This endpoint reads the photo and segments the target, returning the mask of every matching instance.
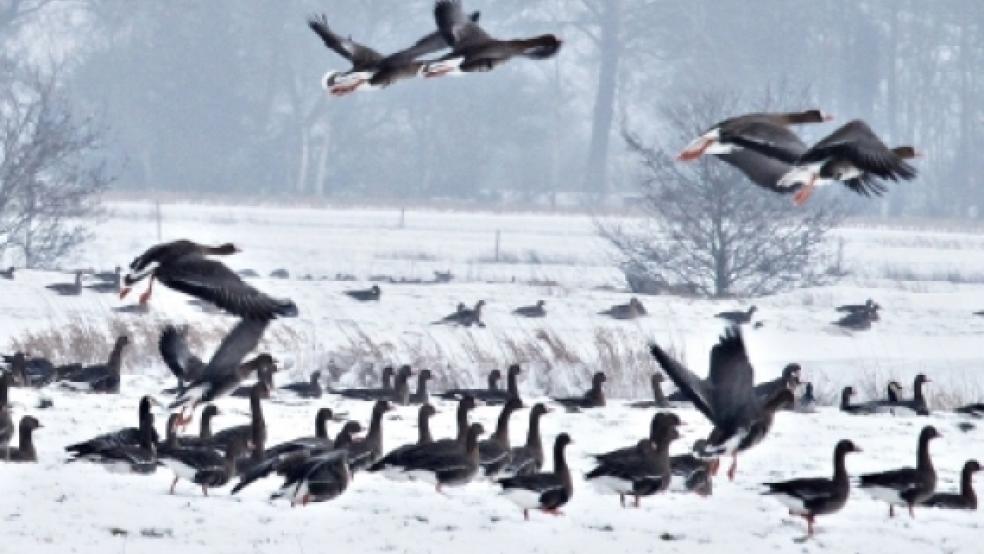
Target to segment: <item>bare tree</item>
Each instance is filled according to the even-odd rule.
[[[87,238],[85,220],[98,214],[101,194],[113,180],[100,159],[101,132],[91,121],[77,118],[56,86],[57,72],[47,74],[19,68],[10,60],[0,60],[0,230],[0,253],[11,248],[20,251],[26,267],[50,266]]]
[[[630,150],[641,158],[644,170],[642,207],[646,216],[641,224],[632,226],[599,224],[600,232],[615,245],[625,257],[624,268],[629,281],[637,280],[641,272],[652,283],[669,288],[679,286],[702,295],[720,297],[732,295],[765,295],[796,286],[817,284],[825,278],[822,260],[825,235],[841,220],[841,211],[833,204],[818,202],[807,208],[795,208],[787,198],[757,187],[734,169],[717,159],[705,159],[690,167],[675,162],[673,155],[660,148],[646,145],[626,130],[624,136]],[[664,112],[677,143],[682,145],[708,125],[723,118],[722,113],[739,113],[739,102],[722,94],[694,95]]]

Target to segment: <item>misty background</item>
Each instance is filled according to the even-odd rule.
[[[347,61],[328,51],[306,26],[305,17],[324,11],[333,28],[386,53],[406,46],[434,28],[431,0],[312,1],[308,0],[177,0],[140,3],[122,0],[0,0],[0,38],[7,56],[55,71],[79,113],[92,117],[104,128],[104,151],[117,169],[113,191],[140,196],[191,195],[275,199],[322,197],[329,201],[427,203],[446,199],[486,206],[496,202],[549,204],[558,200],[584,203],[600,195],[632,195],[638,182],[638,160],[627,150],[621,131],[628,130],[672,151],[679,148],[659,117],[662,109],[698,92],[721,91],[747,98],[750,110],[767,89],[808,90],[809,107],[798,93],[786,108],[820,107],[844,121],[863,117],[890,144],[913,144],[925,153],[917,181],[892,187],[884,202],[857,202],[863,214],[976,217],[984,195],[976,180],[984,161],[975,151],[984,140],[984,3],[977,0],[951,0],[930,3],[905,0],[790,2],[784,0],[671,2],[651,0],[503,0],[466,2],[466,9],[482,11],[482,26],[495,36],[508,37],[554,32],[566,41],[559,57],[546,62],[515,61],[493,72],[431,82],[418,79],[375,92],[330,99],[320,87],[321,76],[329,69],[347,69]],[[809,140],[833,129],[825,127],[807,134]]]

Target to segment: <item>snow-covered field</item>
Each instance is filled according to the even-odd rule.
[[[560,519],[536,513],[530,524],[488,484],[476,483],[442,497],[423,485],[394,484],[372,475],[358,475],[348,492],[334,502],[296,510],[264,500],[274,482],[256,484],[238,499],[220,493],[208,499],[186,484],[171,498],[167,471],[145,478],[115,476],[83,464],[64,465],[64,445],[134,422],[137,398],[172,383],[159,364],[129,364],[120,397],[82,397],[62,391],[45,391],[55,408],[35,411],[37,392],[12,390],[15,414],[35,413],[45,426],[36,434],[41,463],[31,466],[0,466],[0,552],[215,552],[342,551],[447,552],[453,548],[481,552],[596,552],[603,548],[649,552],[818,551],[975,552],[980,534],[979,515],[925,510],[889,521],[884,507],[855,492],[844,512],[819,520],[818,539],[803,546],[793,542],[804,530],[777,502],[758,494],[762,481],[831,473],[832,448],[839,438],[851,438],[866,451],[847,458],[852,474],[913,464],[919,426],[933,422],[945,437],[932,445],[943,489],[954,489],[963,461],[980,455],[982,430],[958,431],[958,417],[940,413],[929,418],[847,417],[828,407],[817,414],[779,414],[771,438],[741,459],[737,481],[716,480],[713,498],[670,495],[646,500],[641,510],[619,509],[617,498],[599,496],[577,477],[574,498]],[[395,210],[335,210],[165,205],[162,238],[192,237],[205,242],[234,241],[245,251],[229,264],[266,273],[284,267],[294,276],[353,274],[359,282],[255,279],[256,287],[295,299],[302,317],[272,325],[285,338],[270,343],[291,366],[278,379],[299,378],[319,365],[363,352],[369,359],[428,363],[441,383],[480,384],[488,370],[516,360],[525,363],[521,389],[528,398],[578,391],[598,366],[613,371],[611,408],[582,414],[551,413],[543,422],[545,443],[564,430],[575,438],[569,458],[578,475],[591,468],[584,454],[632,443],[646,434],[651,412],[622,408],[622,398],[648,396],[645,380],[653,366],[644,352],[650,339],[669,345],[699,373],[706,370],[707,353],[722,327],[712,314],[742,303],[659,297],[642,298],[651,316],[634,322],[611,322],[593,314],[630,296],[598,286],[622,287],[609,247],[596,237],[590,216],[407,212],[403,226]],[[764,326],[746,335],[759,380],[773,378],[791,360],[803,364],[805,377],[829,395],[848,383],[878,386],[890,377],[909,383],[916,372],[927,372],[937,389],[969,399],[984,399],[984,379],[978,367],[984,320],[970,314],[984,307],[984,238],[970,233],[854,227],[841,230],[849,277],[835,286],[796,291],[756,300]],[[231,320],[201,312],[177,295],[157,287],[149,315],[114,314],[117,298],[87,292],[76,298],[56,298],[43,285],[71,279],[62,273],[22,272],[15,281],[0,281],[0,350],[25,332],[84,324],[99,327],[112,317],[136,329],[180,320],[220,328]],[[102,268],[125,263],[158,239],[152,205],[117,202],[91,244],[72,264]],[[266,413],[271,443],[311,432],[314,412],[324,404],[367,422],[369,406],[328,397],[317,403],[270,402]],[[832,328],[833,306],[873,297],[884,307],[881,321],[869,332],[851,335]],[[381,304],[359,304],[338,293],[363,286],[372,274],[427,279],[436,270],[454,272],[453,283],[384,285]],[[428,325],[462,302],[469,303],[487,300],[486,329],[452,329]],[[385,442],[390,448],[415,438],[414,410],[402,407],[386,421]],[[709,429],[694,410],[679,409],[688,426],[673,452],[680,452]],[[545,298],[549,316],[541,322],[517,321],[511,309]],[[226,399],[217,427],[245,422],[246,402]],[[453,406],[441,404],[434,431],[439,437],[451,433]],[[523,440],[526,411],[513,418],[512,440]],[[480,407],[475,417],[492,428],[496,410]],[[500,264],[493,261],[496,230],[500,233]],[[342,384],[358,383],[360,372],[345,373]]]

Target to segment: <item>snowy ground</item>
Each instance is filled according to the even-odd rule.
[[[595,552],[618,541],[631,551],[722,552],[742,548],[783,552],[868,551],[875,543],[890,551],[975,552],[979,515],[921,510],[916,521],[887,519],[885,508],[855,493],[845,511],[821,520],[818,540],[804,546],[791,542],[804,531],[776,502],[758,495],[760,481],[830,473],[832,445],[840,438],[853,438],[865,451],[847,461],[852,474],[912,464],[919,426],[932,421],[945,436],[933,445],[942,488],[953,489],[964,459],[977,456],[982,430],[958,431],[956,416],[849,418],[829,409],[813,415],[781,414],[769,441],[742,458],[736,483],[717,480],[712,499],[676,495],[650,499],[641,510],[619,510],[617,499],[599,496],[579,480],[564,518],[536,515],[529,524],[487,484],[476,483],[442,498],[423,486],[390,483],[362,474],[338,501],[298,511],[265,502],[273,482],[257,485],[240,498],[204,498],[187,485],[173,498],[164,493],[170,480],[164,471],[147,478],[118,477],[81,464],[64,466],[64,445],[134,422],[137,398],[170,383],[160,367],[129,364],[121,397],[77,397],[61,391],[48,392],[56,407],[38,412],[36,392],[13,390],[15,414],[36,413],[46,427],[36,435],[42,462],[35,466],[1,466],[0,538],[3,552],[205,552],[344,551],[445,552],[454,547],[480,552]],[[235,242],[245,250],[231,265],[266,273],[283,266],[294,276],[352,273],[359,282],[256,279],[256,287],[295,299],[303,316],[275,324],[292,338],[276,345],[295,379],[340,353],[372,348],[377,359],[445,360],[446,366],[432,366],[442,383],[481,383],[486,372],[521,357],[527,369],[520,388],[530,397],[577,391],[593,369],[607,362],[601,351],[613,347],[617,358],[632,356],[611,384],[614,397],[646,396],[645,377],[653,367],[644,353],[647,340],[672,345],[698,373],[706,370],[707,352],[722,327],[711,315],[742,304],[663,297],[643,298],[651,316],[635,322],[610,322],[592,314],[629,297],[596,286],[622,286],[608,247],[595,237],[592,219],[579,216],[408,212],[402,227],[398,211],[203,207],[164,206],[163,237]],[[841,230],[850,277],[836,286],[796,291],[757,301],[764,326],[748,333],[747,342],[760,379],[772,378],[791,360],[829,394],[846,384],[879,383],[892,376],[908,383],[916,372],[926,371],[939,389],[981,400],[984,384],[978,365],[984,320],[970,315],[984,306],[984,240],[975,234],[860,227]],[[22,272],[14,282],[0,281],[0,336],[11,339],[25,332],[83,322],[97,327],[111,315],[134,327],[173,321],[227,325],[228,319],[207,315],[166,290],[156,289],[150,315],[112,315],[119,301],[106,294],[57,299],[43,285],[70,279],[62,273]],[[584,453],[632,443],[646,433],[651,412],[624,409],[616,399],[612,408],[587,414],[551,414],[544,422],[545,442],[563,430],[575,437],[570,459],[579,474],[589,469]],[[103,268],[125,263],[157,239],[152,206],[122,202],[114,205],[91,246],[72,263]],[[369,406],[328,398],[307,404],[270,403],[266,413],[272,442],[311,432],[315,409],[328,404],[366,422]],[[449,268],[458,277],[451,285],[385,285],[381,304],[359,305],[338,292],[364,286],[372,273],[422,279]],[[882,320],[871,332],[849,335],[830,326],[834,306],[872,297],[885,307]],[[481,299],[488,300],[487,329],[444,329],[428,325],[461,303]],[[386,444],[394,446],[414,439],[413,410],[405,407],[386,422]],[[516,321],[510,310],[546,298],[550,315],[542,322]],[[690,409],[678,410],[688,425],[677,452],[708,431],[704,419]],[[225,400],[218,428],[245,421],[246,402]],[[552,358],[541,332],[562,340],[576,363]],[[450,434],[453,407],[441,405],[434,434]],[[514,417],[513,441],[525,437],[526,412]],[[482,407],[476,416],[491,429],[496,411]],[[501,231],[500,257],[510,263],[492,263],[496,230]],[[346,384],[358,380],[356,372],[345,375]]]

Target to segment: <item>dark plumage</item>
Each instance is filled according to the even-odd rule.
[[[234,444],[239,443],[246,445],[250,451],[256,450],[263,451],[265,447],[267,435],[267,430],[262,408],[262,399],[269,397],[270,392],[265,383],[259,382],[253,388],[250,397],[250,424],[240,425],[224,429],[213,434],[211,442],[214,447],[225,452]]]
[[[321,375],[321,371],[314,371],[307,382],[297,382],[282,386],[280,389],[292,392],[301,398],[316,399],[322,397],[323,391],[320,383]]]
[[[927,499],[934,493],[937,479],[929,452],[929,441],[942,436],[933,426],[924,426],[919,436],[916,468],[907,467],[895,470],[861,476],[859,488],[866,491],[873,498],[889,503],[889,516],[894,518],[894,506],[908,506],[910,516],[914,517],[913,508]]]
[[[431,371],[427,369],[422,369],[417,376],[417,386],[416,391],[410,394],[407,400],[409,404],[417,405],[429,403],[430,397],[427,386],[427,382],[433,377]]]
[[[374,285],[368,289],[344,291],[344,294],[355,300],[362,302],[371,301],[380,301],[381,291],[379,285]]]
[[[8,400],[8,394],[11,377],[8,373],[0,373],[0,448],[7,447],[13,436],[15,429]]]
[[[636,297],[632,297],[627,304],[615,305],[606,310],[599,312],[599,315],[603,315],[620,320],[629,320],[648,315],[648,313],[641,302]]]
[[[565,448],[572,443],[570,436],[566,433],[562,433],[555,439],[554,450],[554,470],[550,473],[534,473],[501,479],[496,482],[503,488],[501,494],[521,508],[523,512],[525,520],[529,520],[529,510],[536,509],[554,515],[561,515],[559,509],[573,497],[573,483],[564,453]]]
[[[422,464],[426,460],[449,453],[464,451],[469,425],[469,412],[475,408],[474,398],[467,396],[460,400],[456,411],[457,433],[455,438],[448,438],[403,448],[399,458],[391,458],[383,464],[376,464],[372,467],[372,471],[386,470],[387,476],[399,480],[413,479],[414,475],[407,470]]]
[[[790,390],[782,389],[765,402],[754,393],[754,369],[748,359],[740,329],[729,328],[716,346],[712,348],[710,358],[710,373],[707,381],[700,379],[666,353],[655,343],[651,345],[651,351],[663,370],[668,375],[700,412],[714,424],[714,428],[708,438],[705,451],[697,454],[706,459],[730,454],[734,459],[728,472],[729,478],[733,479],[737,463],[737,454],[754,446],[763,440],[771,427],[775,411],[793,403],[794,397]]]
[[[541,299],[535,305],[529,306],[523,306],[515,309],[512,313],[515,315],[528,318],[542,318],[546,316],[545,301]]]
[[[182,478],[201,486],[203,494],[207,496],[207,489],[223,486],[235,471],[235,462],[245,448],[245,442],[235,442],[230,445],[224,457],[217,449],[207,445],[182,444],[177,434],[177,428],[180,422],[180,416],[174,414],[168,419],[167,440],[157,448],[157,457],[160,463],[172,471],[175,475],[169,491],[172,495],[178,482]]]
[[[509,430],[509,420],[513,413],[522,407],[522,403],[517,399],[511,399],[505,403],[498,418],[495,431],[488,439],[480,441],[479,446],[480,462],[484,475],[494,478],[510,461],[511,449]]]
[[[352,472],[367,468],[382,458],[384,452],[383,429],[383,418],[385,413],[394,409],[390,402],[381,399],[374,404],[369,427],[365,438],[360,441],[354,441],[348,447],[348,462]]]
[[[812,413],[816,411],[817,407],[817,400],[814,394],[814,388],[811,382],[804,383],[804,393],[796,399],[793,408],[796,411],[802,413]]]
[[[603,389],[603,385],[607,379],[606,375],[602,372],[596,372],[592,378],[592,383],[591,387],[584,395],[576,397],[554,398],[553,400],[563,406],[570,411],[576,411],[582,409],[586,409],[604,407],[606,403]]]
[[[74,275],[74,283],[59,283],[47,285],[46,288],[62,296],[76,296],[81,294],[82,288],[82,271],[76,271]]]
[[[498,399],[504,395],[504,391],[500,390],[498,384],[501,379],[501,371],[497,369],[493,369],[489,374],[487,378],[487,387],[482,389],[476,389],[456,388],[445,391],[436,395],[440,398],[447,400],[458,400],[464,396],[471,396],[477,400],[484,401],[488,398],[493,398]]]
[[[802,369],[800,365],[796,363],[792,363],[785,366],[779,378],[756,385],[754,389],[756,396],[761,399],[766,400],[772,397],[780,391],[786,389],[793,391],[798,387],[801,382]]]
[[[763,494],[772,496],[789,509],[790,514],[802,516],[807,522],[808,528],[807,538],[814,535],[814,520],[816,516],[834,513],[843,508],[847,501],[850,487],[849,477],[846,469],[845,460],[847,454],[861,451],[852,441],[844,439],[837,443],[834,453],[834,472],[832,478],[804,478],[781,482],[764,483],[769,490]]]
[[[8,445],[0,445],[0,461],[11,462],[32,463],[37,462],[37,455],[33,440],[33,434],[36,429],[43,427],[35,417],[31,416],[23,416],[20,421],[18,427],[19,438],[17,447],[13,447]]]
[[[727,321],[732,324],[739,325],[750,323],[753,315],[757,310],[757,307],[753,305],[744,311],[727,311],[716,314],[715,317]]]
[[[854,313],[868,311],[873,311],[877,312],[881,307],[874,300],[869,298],[865,302],[864,304],[856,304],[840,305],[835,308],[836,311],[846,313]]]
[[[437,413],[434,407],[429,404],[423,404],[418,411],[418,438],[416,442],[403,445],[391,451],[367,469],[371,472],[377,472],[382,471],[388,478],[399,480],[404,478],[403,466],[409,461],[406,457],[419,446],[433,443],[433,438],[430,431],[429,422],[430,418]]]
[[[322,502],[334,499],[345,491],[351,479],[349,453],[345,448],[313,456],[303,456],[292,459],[278,471],[284,478],[284,482],[279,491],[272,495],[271,499],[288,497],[292,507],[300,503],[303,507],[312,502]]]
[[[393,397],[394,389],[392,381],[395,372],[393,367],[385,366],[381,373],[381,387],[377,388],[328,389],[329,393],[339,395],[348,398],[359,400],[370,401],[382,399],[389,399]]]
[[[206,365],[202,360],[190,351],[187,341],[188,326],[177,327],[173,325],[166,325],[162,331],[159,341],[159,350],[164,362],[178,381],[178,393],[182,392],[185,383],[197,380],[201,377]]]
[[[858,310],[849,312],[834,322],[834,325],[853,331],[860,331],[869,330],[873,322],[879,321],[877,304],[875,307]]]
[[[671,483],[672,490],[679,492],[692,492],[701,496],[709,496],[713,493],[712,470],[712,465],[716,463],[701,459],[691,452],[670,457],[671,470],[673,477]],[[700,452],[706,448],[706,439],[698,439],[693,446],[693,451]]]
[[[125,334],[117,338],[106,363],[83,367],[60,376],[61,380],[73,383],[72,388],[81,389],[90,392],[118,394],[120,389],[120,375],[122,367],[122,359],[124,350],[129,343],[129,339]]]
[[[794,133],[788,129],[790,125],[819,123],[832,120],[832,116],[816,109],[799,112],[771,113],[754,113],[737,116],[718,122],[689,144],[678,156],[678,161],[694,161],[706,153],[721,156],[743,152],[747,142],[752,141],[774,144],[778,148],[802,152],[807,148]],[[785,171],[773,176],[771,189],[775,182]],[[755,154],[768,160],[763,154]],[[752,179],[759,184],[757,179]]]
[[[251,394],[253,387],[256,383],[263,383],[271,391],[275,389],[274,380],[274,374],[279,370],[274,364],[261,364],[256,371],[256,378],[255,382],[244,383],[233,390],[228,396],[238,398],[249,398]]]
[[[963,467],[961,474],[961,480],[959,493],[955,494],[951,493],[938,493],[934,494],[922,502],[922,505],[938,508],[952,509],[977,510],[977,498],[973,486],[973,474],[977,472],[981,471],[981,466],[977,460],[968,460]]]
[[[508,462],[502,469],[500,473],[505,476],[529,475],[540,471],[544,461],[544,452],[540,430],[540,418],[551,411],[543,403],[536,403],[530,412],[526,443],[522,446],[511,448]]]
[[[628,407],[645,409],[658,408],[664,408],[669,406],[669,402],[662,391],[662,382],[666,379],[661,373],[657,372],[651,376],[650,382],[652,389],[654,399],[651,401],[639,401],[628,404]]]
[[[460,0],[438,0],[435,5],[435,17],[439,31],[452,49],[450,53],[432,62],[425,64],[422,70],[425,77],[437,77],[452,73],[459,73],[489,71],[517,56],[540,60],[552,57],[560,50],[562,43],[556,36],[549,34],[531,38],[504,40],[494,39],[480,27],[475,20],[465,16]]]
[[[15,276],[15,267],[11,266],[4,270],[0,270],[0,278],[9,280],[13,280]]]
[[[214,247],[199,244],[185,240],[180,240],[153,246],[130,263],[130,271],[124,278],[124,287],[120,293],[121,298],[125,297],[136,283],[149,277],[148,289],[139,298],[143,305],[149,300],[155,278],[167,287],[213,304],[229,313],[247,319],[268,320],[278,317],[292,317],[298,314],[297,306],[289,299],[275,299],[246,284],[240,277],[221,262],[206,257],[212,255],[230,255],[239,252],[238,248],[229,243]]]
[[[144,396],[140,401],[138,411],[138,427],[130,427],[100,435],[86,441],[65,447],[66,451],[72,456],[68,461],[88,460],[101,463],[103,453],[112,450],[124,450],[138,448],[147,443],[157,444],[160,440],[153,426],[153,416],[150,407],[157,402],[149,396]]]
[[[479,327],[485,327],[485,325],[481,320],[481,313],[485,304],[485,300],[479,300],[472,309],[470,309],[459,303],[456,311],[431,324],[437,324],[454,325],[468,327],[475,325]]]
[[[412,478],[434,483],[436,492],[441,493],[443,487],[464,485],[470,482],[479,470],[479,436],[484,433],[484,429],[480,423],[472,423],[467,430],[463,444],[463,448],[447,449],[430,449],[422,450],[401,469],[412,476]]]

